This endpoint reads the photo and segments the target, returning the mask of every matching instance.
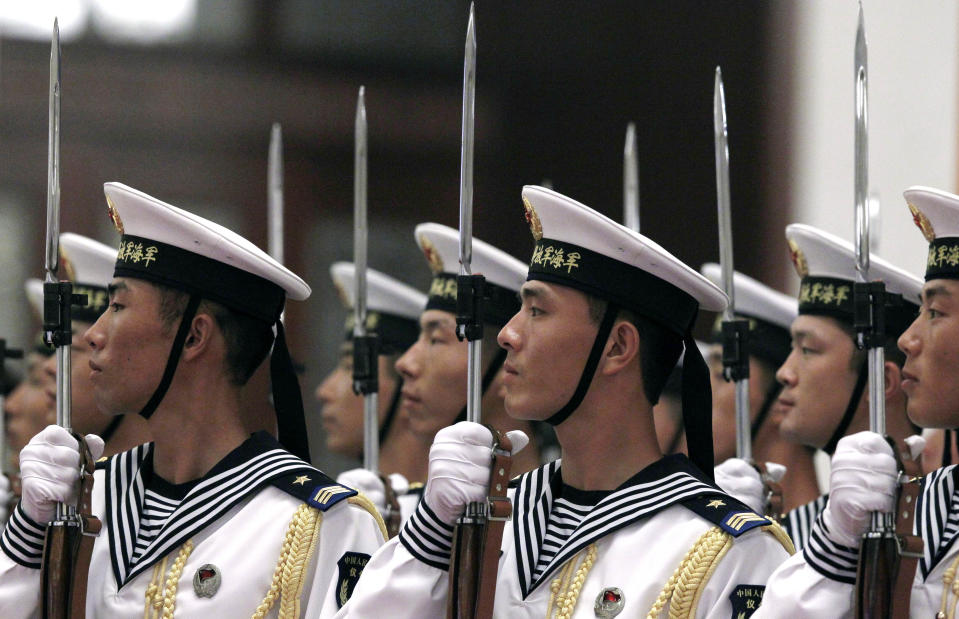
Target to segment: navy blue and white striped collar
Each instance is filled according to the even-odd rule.
[[[955,464],[933,471],[924,477],[922,490],[917,507],[919,517],[916,522],[916,533],[924,539],[924,555],[920,562],[920,569],[924,580],[944,557],[957,538],[957,531],[950,529],[947,535],[947,525],[951,514],[954,521],[958,518],[959,496],[956,495],[959,470]]]
[[[105,512],[111,560],[116,581],[120,588],[203,529],[214,522],[239,503],[277,478],[295,471],[309,470],[318,478],[325,476],[282,448],[274,438],[265,432],[257,432],[227,455],[196,483],[180,503],[134,565],[132,561],[143,504],[145,479],[152,475],[153,461],[153,444],[149,443],[116,455],[98,466],[105,469]]]
[[[539,578],[533,578],[553,502],[553,498],[562,482],[560,460],[555,461],[519,477],[515,485],[513,527],[518,576],[524,597],[549,578],[553,572],[590,544],[612,533],[684,500],[707,493],[718,493],[717,488],[704,480],[701,472],[683,455],[670,455],[648,466],[620,486],[597,504],[568,538]]]

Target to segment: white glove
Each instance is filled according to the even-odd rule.
[[[70,433],[58,426],[51,425],[32,438],[20,453],[20,466],[22,486],[21,506],[27,516],[38,524],[44,524],[54,519],[57,502],[76,505],[79,479],[79,445]],[[95,461],[104,450],[104,441],[96,435],[90,434],[85,437]]]
[[[898,470],[892,449],[882,436],[869,432],[862,432],[842,438],[839,442],[831,462],[830,491],[828,502],[821,518],[827,530],[826,536],[835,543],[852,548],[859,547],[862,536],[870,526],[870,513],[875,512],[893,512],[897,488]]]
[[[343,472],[336,479],[337,483],[357,490],[366,496],[376,507],[381,514],[385,514],[387,510],[385,489],[379,476],[366,469],[358,468]],[[409,482],[404,476],[398,473],[394,473],[387,476],[391,486],[397,496],[405,495],[409,489]]]
[[[436,434],[429,456],[429,475],[423,498],[426,504],[441,521],[451,524],[462,514],[467,503],[485,501],[488,491],[492,458],[492,435],[486,427],[472,422],[461,422],[441,430]],[[515,430],[506,433],[512,444],[512,455],[516,454],[528,444],[529,438],[521,431]]]
[[[738,458],[730,458],[714,468],[715,483],[725,492],[750,507],[755,512],[762,515],[765,511],[765,500],[763,482],[758,471],[746,461]]]

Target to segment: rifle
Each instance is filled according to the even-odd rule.
[[[911,533],[918,493],[918,465],[911,460],[908,448],[897,445],[887,436],[898,464],[900,485],[895,513],[873,513],[869,530],[862,537],[857,571],[855,604],[856,618],[908,618],[911,589],[917,561],[922,555],[922,540]],[[889,302],[883,281],[869,281],[870,253],[870,218],[878,219],[878,207],[870,217],[868,193],[868,112],[867,49],[862,5],[860,1],[855,47],[854,67],[855,73],[855,240],[857,281],[854,285],[854,324],[857,336],[857,348],[868,350],[869,404],[870,431],[885,435],[885,390],[884,375],[885,309]]]
[[[470,503],[455,524],[450,566],[447,614],[448,619],[488,619],[492,616],[503,526],[512,514],[512,505],[506,495],[510,472],[511,443],[505,435],[490,427],[493,437],[493,454],[489,494],[486,501]],[[481,419],[481,350],[483,333],[482,306],[485,296],[485,277],[471,272],[475,71],[476,40],[474,8],[471,2],[465,48],[460,189],[460,270],[457,280],[457,338],[468,343],[467,419],[478,424]]]
[[[640,208],[639,185],[639,174],[635,127],[635,123],[629,122],[627,129],[624,150],[624,224],[633,231],[640,232]]]
[[[49,104],[47,217],[44,295],[44,338],[47,344],[56,347],[57,374],[56,403],[58,425],[70,431],[71,421],[71,366],[70,349],[72,341],[71,304],[86,304],[86,295],[74,295],[70,281],[58,281],[59,254],[60,162],[60,48],[58,23],[55,19],[51,47]],[[57,503],[55,520],[47,524],[41,568],[42,594],[42,612],[44,618],[84,617],[87,575],[94,537],[100,532],[100,521],[92,516],[91,499],[94,465],[90,451],[83,437],[74,433],[80,452],[80,490],[78,506]]]
[[[724,380],[735,382],[736,430],[736,456],[753,465],[759,472],[763,482],[766,501],[766,512],[778,520],[782,507],[782,491],[780,486],[770,478],[762,464],[753,462],[751,444],[751,417],[749,407],[749,322],[735,317],[735,296],[733,250],[733,240],[731,226],[731,210],[728,138],[724,91],[721,69],[716,67],[714,84],[714,128],[717,198],[719,230],[720,262],[723,288],[729,300],[723,314],[722,327],[722,356]]]

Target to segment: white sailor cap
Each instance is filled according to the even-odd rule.
[[[72,319],[86,322],[95,322],[107,307],[109,303],[109,297],[107,287],[112,278],[117,251],[109,246],[84,236],[72,233],[62,233],[59,240],[60,262],[60,277],[73,282],[73,293],[86,295],[87,301],[85,306],[73,305],[72,310]]]
[[[801,280],[799,299],[799,314],[828,315],[851,325],[854,319],[853,284],[857,281],[856,260],[855,250],[851,242],[806,224],[791,224],[786,227],[786,235],[793,264]],[[903,303],[898,307],[887,307],[886,314],[887,331],[891,334],[900,333],[906,329],[915,317],[923,283],[921,279],[895,266],[872,253],[870,257],[869,279],[875,281],[884,281],[887,292],[902,295]]]
[[[699,308],[711,311],[723,311],[727,301],[725,295],[719,288],[654,242],[580,203],[549,189],[536,186],[525,186],[522,193],[527,220],[536,243],[527,278],[554,282],[573,287],[614,302],[662,324],[682,335],[690,328]]]
[[[925,277],[926,281],[943,278],[948,279],[959,279],[959,196],[940,190],[928,187],[914,186],[903,192],[914,221],[921,231],[929,244]]]
[[[490,297],[483,304],[483,322],[497,326],[505,325],[520,308],[518,293],[526,278],[526,265],[517,259],[489,244],[475,238],[472,241],[472,252],[471,269],[472,273],[485,276],[486,282],[486,291]],[[457,285],[456,278],[459,273],[459,232],[455,229],[436,223],[422,223],[415,228],[415,238],[426,259],[433,274],[427,301],[426,309],[437,309],[456,314]]]
[[[709,373],[690,331],[700,308],[718,312],[726,307],[727,298],[719,288],[654,242],[572,199],[543,187],[525,186],[522,193],[527,222],[536,241],[527,278],[567,286],[609,301],[578,385],[570,401],[547,421],[554,424],[561,423],[576,410],[586,393],[619,308],[630,310],[681,337],[686,349],[682,377],[683,416],[690,457],[707,477],[712,473],[713,461]]]
[[[105,183],[104,188],[109,214],[121,236],[113,276],[140,279],[187,292],[190,298],[180,322],[161,382],[140,414],[148,418],[160,403],[172,380],[189,327],[202,299],[208,299],[276,327],[276,337],[271,353],[271,384],[278,425],[279,440],[289,451],[307,461],[310,457],[300,391],[285,340],[285,332],[280,317],[287,297],[296,300],[306,299],[312,291],[304,281],[249,241],[222,226],[119,183]]]
[[[272,324],[278,320],[286,298],[304,301],[311,292],[309,286],[299,277],[243,237],[213,222],[166,203],[120,183],[105,183],[104,189],[110,214],[121,237],[120,249],[117,254],[114,275],[144,279],[199,295]]]
[[[734,271],[733,282],[736,315],[748,320],[750,333],[748,348],[750,354],[763,358],[778,366],[788,357],[791,347],[790,327],[798,312],[798,304],[795,298],[777,291],[748,276]],[[714,263],[706,263],[701,268],[702,274],[718,286],[722,286],[722,272],[721,265]],[[714,343],[721,342],[721,332],[722,314],[718,315],[711,334]]]
[[[379,339],[379,353],[388,355],[404,351],[414,343],[418,336],[418,319],[427,301],[427,295],[401,282],[378,271],[367,268],[367,306],[366,327],[369,332],[376,333]],[[345,307],[351,310],[354,304],[356,280],[354,264],[350,262],[337,262],[330,266],[330,274]],[[352,339],[354,317],[351,311],[347,318],[346,335],[348,340]]]
[[[44,300],[43,281],[38,278],[28,278],[25,282],[24,288],[27,299],[34,313],[41,321],[43,320]]]

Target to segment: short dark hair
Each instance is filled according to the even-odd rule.
[[[213,317],[224,338],[226,345],[226,354],[225,365],[231,383],[237,386],[245,385],[266,357],[274,341],[272,326],[244,313],[235,311],[219,303],[204,299],[199,305],[197,313],[206,313]],[[189,301],[189,293],[163,285],[153,284],[160,293],[159,314],[164,330],[168,332],[177,328]]]
[[[683,351],[683,338],[665,326],[630,311],[620,308],[616,317],[634,325],[638,331],[640,343],[640,363],[643,391],[651,406],[657,404],[664,387]],[[587,295],[590,322],[597,325],[602,321],[608,302],[596,296]]]

